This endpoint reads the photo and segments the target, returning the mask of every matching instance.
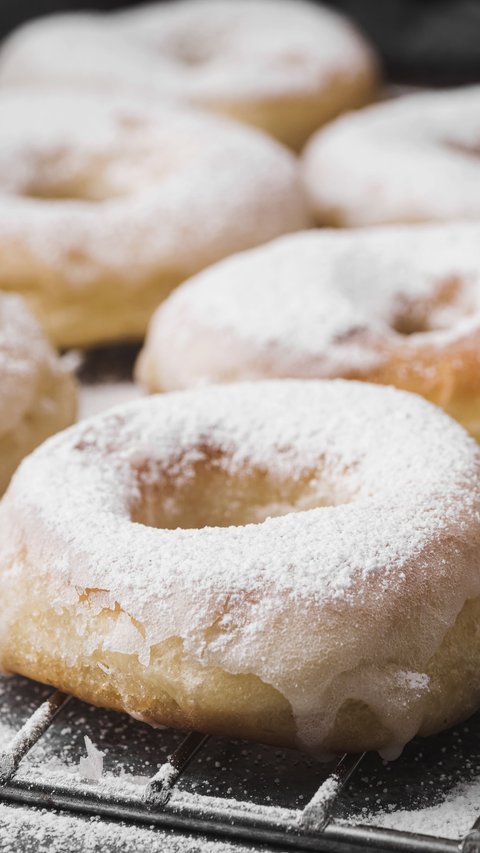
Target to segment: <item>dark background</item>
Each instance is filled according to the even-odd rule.
[[[346,12],[359,23],[380,51],[388,77],[399,82],[440,85],[480,81],[480,0],[326,0],[331,5]],[[18,24],[31,17],[56,11],[89,8],[107,9],[133,4],[130,0],[43,0],[0,0],[0,35],[4,35]]]

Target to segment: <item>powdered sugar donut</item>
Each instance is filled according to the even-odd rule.
[[[417,397],[396,390],[340,381],[332,382],[265,382],[204,389],[143,399],[88,420],[48,441],[21,465],[0,507],[0,661],[5,669],[48,682],[94,703],[123,710],[148,721],[323,751],[372,748],[393,756],[413,734],[434,732],[471,713],[479,705],[480,523],[480,458],[476,443],[444,413]]]
[[[28,24],[11,37],[3,50],[0,61],[0,84],[41,83],[56,86],[87,86],[114,91],[148,93],[164,98],[168,96],[215,110],[264,129],[288,144],[300,146],[315,128],[346,109],[362,105],[372,98],[376,81],[376,64],[370,49],[349,22],[333,12],[296,0],[182,0],[176,2],[153,4],[133,10],[107,15],[75,14],[55,16]]]
[[[13,473],[21,460],[47,437],[71,424],[75,418],[76,396],[73,379],[18,296],[0,293],[0,493],[4,492]]]
[[[345,377],[392,385],[421,394],[444,408],[480,439],[480,224],[390,226],[356,231],[313,231],[282,238],[262,248],[235,256],[209,269],[178,289],[155,313],[137,369],[139,379],[150,391],[171,390],[198,384],[275,377],[325,378]]]
[[[121,99],[46,93],[3,93],[0,97],[0,288],[22,292],[54,341],[61,346],[81,345],[121,338],[141,338],[154,307],[181,281],[207,265],[235,251],[258,244],[309,223],[295,159],[287,149],[253,129],[206,114]]]
[[[305,151],[304,176],[312,207],[319,223],[343,226],[361,226],[386,223],[480,218],[480,166],[478,158],[480,133],[480,86],[438,93],[423,93],[406,96],[339,119],[313,137]]]

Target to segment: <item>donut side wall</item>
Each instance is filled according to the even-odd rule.
[[[202,731],[216,735],[234,736],[286,747],[299,747],[294,714],[286,697],[255,675],[233,674],[218,667],[203,666],[184,651],[181,638],[175,637],[153,648],[148,666],[141,665],[136,654],[127,655],[108,650],[114,631],[123,631],[122,620],[130,621],[131,617],[120,609],[93,614],[86,594],[77,607],[59,613],[45,596],[44,583],[39,587],[31,584],[32,567],[24,560],[20,581],[28,585],[29,597],[8,633],[8,643],[2,643],[2,669],[50,684],[87,702],[125,712],[148,723]],[[429,681],[429,689],[420,705],[415,708],[415,727],[410,734],[431,735],[467,718],[477,709],[480,695],[480,677],[477,664],[480,653],[480,637],[476,627],[480,618],[480,598],[467,601],[425,669],[424,678]],[[393,734],[375,706],[354,698],[374,676],[374,691],[391,690],[397,677],[405,673],[405,661],[394,666],[371,670],[363,665],[348,674],[352,698],[342,700],[335,712],[335,722],[321,748],[328,760],[328,752],[378,750],[393,758],[391,747]]]

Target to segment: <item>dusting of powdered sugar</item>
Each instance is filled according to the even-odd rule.
[[[144,101],[79,93],[73,100],[68,94],[37,92],[2,90],[0,99],[0,222],[2,269],[9,288],[23,287],[33,261],[49,271],[60,288],[71,287],[77,292],[98,287],[98,280],[115,273],[118,288],[138,288],[141,282],[164,273],[173,283],[223,256],[309,225],[296,160],[286,149],[257,131],[208,114]]]
[[[4,47],[0,62],[0,83],[48,84],[52,86],[79,85],[171,96],[221,109],[223,102],[260,101],[266,98],[323,94],[330,96],[330,89],[340,79],[353,82],[358,74],[373,75],[374,60],[364,41],[349,22],[327,9],[317,9],[313,4],[286,0],[204,0],[193,2],[183,2],[149,5],[134,10],[106,15],[79,14],[54,16],[27,26],[18,31]]]
[[[0,293],[0,435],[12,430],[32,408],[53,405],[47,394],[41,394],[42,380],[45,385],[45,375],[51,374],[52,378],[63,373],[64,368],[40,327],[28,310],[21,298],[13,294]]]
[[[415,689],[420,691],[428,689],[430,678],[426,673],[421,673],[408,671],[406,672],[400,672],[398,677],[402,680],[406,681],[410,688]]]
[[[356,676],[355,697],[371,703],[401,745],[419,729],[426,690],[398,673],[422,672],[466,600],[480,593],[475,555],[479,546],[478,448],[462,429],[439,410],[415,396],[390,389],[349,382],[284,382],[249,383],[147,398],[90,419],[48,441],[22,464],[1,507],[0,522],[5,551],[27,550],[32,561],[49,572],[44,582],[52,591],[52,605],[82,623],[100,610],[120,608],[114,632],[103,638],[84,629],[85,654],[97,648],[137,656],[141,665],[148,665],[151,647],[171,637],[181,637],[187,654],[206,665],[219,666],[232,673],[253,673],[279,690],[291,704],[302,744],[318,748],[352,686],[347,673],[374,661],[365,678]],[[233,487],[222,496],[222,479],[216,481],[227,514],[224,527],[162,529],[131,521],[143,501],[162,505],[163,487],[180,526],[183,498],[210,464]],[[228,526],[229,502],[251,477],[260,476],[270,494],[261,523]],[[416,642],[411,649],[402,633],[389,628],[404,613]],[[4,603],[6,630],[23,598],[18,594]],[[434,594],[435,612],[413,604]],[[80,592],[89,589],[89,603],[85,609]],[[348,642],[338,642],[348,624]]]
[[[267,245],[227,259],[185,283],[158,309],[150,328],[142,358],[147,368],[146,383],[152,375],[159,386],[168,389],[218,380],[230,374],[242,377],[269,375],[332,377],[353,371],[368,371],[391,357],[391,351],[407,351],[423,342],[441,348],[480,330],[480,226],[476,224],[381,227],[358,231],[311,231],[278,239]],[[396,328],[419,328],[416,334],[401,335]],[[415,369],[421,369],[416,358]]]
[[[50,811],[46,809],[22,808],[12,805],[0,804],[0,847],[3,853],[16,853],[20,850],[33,850],[37,853],[63,853],[67,848],[70,853],[96,853],[100,850],[117,850],[122,853],[136,853],[147,850],[151,853],[247,853],[247,848],[240,843],[222,842],[208,839],[203,836],[194,836],[175,833],[170,831],[92,817],[86,818]]]
[[[398,809],[396,803],[392,802],[388,808],[372,811],[365,809],[359,820],[349,821],[379,827],[445,838],[459,839],[469,831],[478,817],[480,792],[480,779],[473,782],[457,784],[440,803],[415,809]]]
[[[354,226],[398,222],[412,222],[438,220],[478,219],[480,215],[480,167],[478,156],[480,133],[480,86],[474,86],[440,93],[420,93],[399,98],[338,119],[311,139],[305,152],[304,167],[305,184],[314,210],[320,222]]]

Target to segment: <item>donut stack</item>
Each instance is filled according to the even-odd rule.
[[[480,634],[480,379],[480,87],[394,97],[382,87],[375,52],[349,22],[322,7],[292,0],[174,0],[111,14],[66,14],[31,22],[10,37],[0,51],[0,487],[0,654],[1,668],[52,684],[89,702],[128,713],[147,722],[304,749],[322,759],[340,751],[376,750],[393,759],[414,735],[430,735],[463,719],[480,707]],[[141,343],[134,379],[151,395],[74,424],[76,392],[70,348],[110,347],[127,342]]]

